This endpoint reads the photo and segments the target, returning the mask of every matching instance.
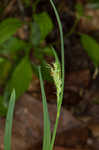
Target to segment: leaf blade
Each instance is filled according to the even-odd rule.
[[[47,35],[51,32],[53,28],[53,24],[51,19],[49,15],[45,12],[42,12],[42,13],[35,15],[34,16],[34,20],[39,26],[41,34],[41,41],[45,39]]]
[[[4,150],[11,150],[11,139],[12,125],[13,116],[15,103],[15,90],[13,90],[11,95],[9,104],[7,116],[6,121],[5,131],[4,142]]]
[[[7,87],[6,87],[7,89],[5,93],[8,92],[8,95],[6,96],[9,96],[9,93],[13,90],[11,89],[15,88],[16,94],[16,99],[17,99],[28,89],[30,82],[32,79],[32,68],[30,63],[27,57],[24,57],[16,67],[12,74],[12,76],[8,83]],[[4,98],[6,99],[5,102],[8,98],[8,97]]]
[[[44,88],[42,76],[40,67],[38,68],[40,81],[42,96],[43,103],[43,107],[44,121],[44,129],[43,144],[43,150],[49,150],[50,146],[51,137],[50,122],[48,111],[46,100],[46,98]]]
[[[15,18],[9,18],[5,20],[0,23],[0,44],[1,44],[7,40],[14,34],[16,33],[17,29],[21,27],[22,23],[21,21]]]
[[[83,46],[85,51],[86,51],[88,55],[91,59],[93,62],[95,66],[99,66],[99,45],[94,38],[91,37],[85,34],[81,34],[81,42]]]

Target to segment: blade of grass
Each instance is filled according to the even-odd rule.
[[[60,35],[61,45],[61,54],[62,68],[62,76],[63,88],[64,90],[64,44],[63,33],[62,26],[59,15],[58,16],[58,12],[52,0],[50,0],[50,2],[52,6],[57,20],[59,28]]]
[[[64,87],[64,71],[65,73],[64,68],[64,44],[63,33],[62,26],[59,15],[55,6],[52,0],[50,0],[50,2],[52,6],[57,20],[59,28],[60,35],[61,45],[61,54],[62,68],[62,81],[61,94],[57,101],[60,103],[58,103],[57,112],[56,120],[55,124],[52,137],[50,148],[50,150],[53,150],[54,143],[56,135],[56,133],[58,125],[60,114],[62,101],[63,97]]]
[[[43,144],[43,150],[49,150],[50,146],[51,134],[50,126],[50,122],[48,110],[46,100],[45,92],[43,82],[41,71],[40,67],[38,68],[39,74],[40,83],[41,87],[42,99],[43,103],[43,107],[44,121],[44,129]]]
[[[13,115],[15,103],[15,90],[13,90],[11,94],[10,100],[9,103],[8,111],[6,121],[5,130],[4,143],[4,150],[11,150],[11,139],[12,127]]]

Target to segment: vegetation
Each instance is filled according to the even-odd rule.
[[[49,34],[53,31],[54,26],[53,22],[51,18],[47,12],[36,13],[37,6],[40,0],[36,0],[32,7],[33,11],[32,22],[21,21],[21,19],[11,17],[3,20],[0,24],[0,69],[1,67],[0,76],[0,86],[4,89],[0,97],[0,116],[6,116],[7,114],[6,121],[5,129],[4,146],[4,150],[11,150],[11,136],[12,128],[13,116],[15,101],[19,99],[22,94],[26,92],[32,80],[33,73],[39,78],[40,82],[42,97],[43,108],[44,120],[44,127],[43,146],[42,150],[53,150],[56,134],[58,124],[59,120],[64,91],[64,74],[65,70],[64,61],[64,45],[62,25],[60,19],[58,12],[52,0],[50,2],[56,17],[60,34],[61,52],[61,64],[56,51],[50,44],[45,44],[46,39]],[[80,37],[80,41],[84,49],[93,63],[95,68],[96,68],[95,72],[94,77],[95,78],[98,72],[99,62],[99,44],[94,38],[89,35],[81,33],[77,33]],[[47,105],[46,96],[44,88],[44,80],[54,83],[56,88],[57,102],[57,110],[56,121],[54,127],[52,134],[50,125],[51,124]],[[76,32],[76,28],[82,16],[83,17],[89,19],[91,17],[84,15],[84,9],[81,4],[77,4],[75,8],[77,13],[77,16],[74,24],[69,33],[67,33],[66,38],[69,38],[72,34]],[[19,39],[16,34],[17,31],[25,25],[29,27],[30,31],[29,39],[25,40]],[[54,57],[55,61],[54,63],[48,64],[44,56]],[[33,49],[33,54],[36,60],[34,62],[30,59],[31,49]],[[97,1],[91,1],[89,6],[95,8]],[[21,2],[24,3],[26,7],[30,5],[30,1],[24,0]]]
[[[43,106],[44,120],[44,131],[43,146],[43,150],[53,150],[54,143],[55,139],[56,133],[57,128],[60,114],[62,101],[63,97],[64,83],[64,49],[63,34],[62,27],[58,13],[52,0],[50,0],[52,6],[56,15],[56,16],[58,23],[60,32],[61,42],[61,46],[62,64],[62,73],[61,70],[61,66],[57,55],[54,49],[52,48],[54,56],[55,56],[55,63],[53,63],[53,67],[50,66],[49,68],[50,68],[52,75],[52,76],[54,80],[57,91],[57,112],[56,121],[52,137],[52,139],[51,140],[51,135],[50,122],[48,110],[47,106],[45,93],[44,88],[42,75],[40,66],[38,69],[41,88],[43,102]],[[5,150],[11,150],[11,131],[12,127],[13,113],[15,101],[15,91],[13,91],[10,99],[8,112],[7,115],[6,123],[5,134],[5,141],[4,146],[5,144]],[[14,73],[12,81],[12,84],[13,86],[16,81],[15,80],[20,70],[21,71],[22,71],[22,67],[24,63],[23,62],[25,61],[23,61],[17,71]],[[18,97],[19,97],[18,93],[20,93],[21,89],[19,88],[18,91],[16,91]],[[27,66],[26,71],[22,74],[26,74],[26,73],[30,66]],[[31,74],[31,72],[27,72],[30,73],[27,75]],[[17,86],[18,88],[19,86],[19,85]],[[22,78],[20,81],[21,82]],[[28,64],[27,62],[26,64]],[[16,88],[15,90],[17,90]]]

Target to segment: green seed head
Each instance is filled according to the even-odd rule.
[[[53,67],[51,67],[51,73],[53,77],[54,81],[57,91],[57,98],[58,100],[61,93],[61,91],[62,87],[61,89],[62,85],[61,75],[61,71],[60,64],[59,64],[55,62],[54,64],[53,62]]]

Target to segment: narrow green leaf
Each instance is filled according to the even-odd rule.
[[[21,27],[22,23],[19,19],[13,18],[9,18],[7,19],[6,19],[0,23],[0,44],[1,44],[7,40],[14,34],[16,33],[17,29]]]
[[[60,98],[62,94],[63,90],[62,92],[62,79],[61,75],[62,71],[61,73],[61,67],[59,59],[55,50],[53,49],[55,48],[52,48],[55,59],[55,63],[54,61],[53,66],[51,69],[52,73],[52,77],[53,77],[57,92],[56,95],[57,93],[57,106],[58,106],[60,102],[61,104],[62,100]]]
[[[42,53],[44,53],[44,55],[51,56],[53,56],[52,48],[48,46],[44,48],[43,47]]]
[[[44,129],[43,144],[43,150],[49,150],[50,146],[51,134],[50,126],[50,122],[48,110],[46,100],[45,92],[43,82],[41,71],[40,66],[38,70],[39,71],[39,75],[41,88],[42,98],[43,103],[43,107],[44,121]]]
[[[6,121],[5,130],[4,143],[4,150],[11,150],[11,139],[12,127],[13,115],[15,103],[15,90],[13,90],[10,98],[8,110]]]
[[[52,46],[52,51],[54,55],[55,59],[55,61],[58,65],[59,64],[60,67],[60,62],[57,54],[54,48]]]
[[[81,34],[81,42],[83,46],[85,51],[86,51],[93,62],[96,67],[99,66],[99,45],[94,38],[91,37],[85,34]]]
[[[53,150],[54,143],[55,141],[56,133],[58,125],[60,113],[63,96],[64,88],[64,72],[65,74],[64,65],[64,44],[63,33],[62,26],[58,12],[53,2],[53,0],[50,0],[50,2],[54,11],[58,24],[60,33],[61,47],[61,54],[62,68],[62,78],[61,76],[62,80],[61,95],[60,94],[59,101],[58,110],[56,118],[56,120],[53,133],[50,147],[50,150]]]
[[[53,82],[53,77],[51,75],[51,69],[49,65],[48,65],[46,61],[43,61],[41,64],[41,71],[43,78],[43,80],[45,80],[49,82]],[[34,64],[32,64],[33,73],[38,77],[39,77],[38,70],[38,66]]]

